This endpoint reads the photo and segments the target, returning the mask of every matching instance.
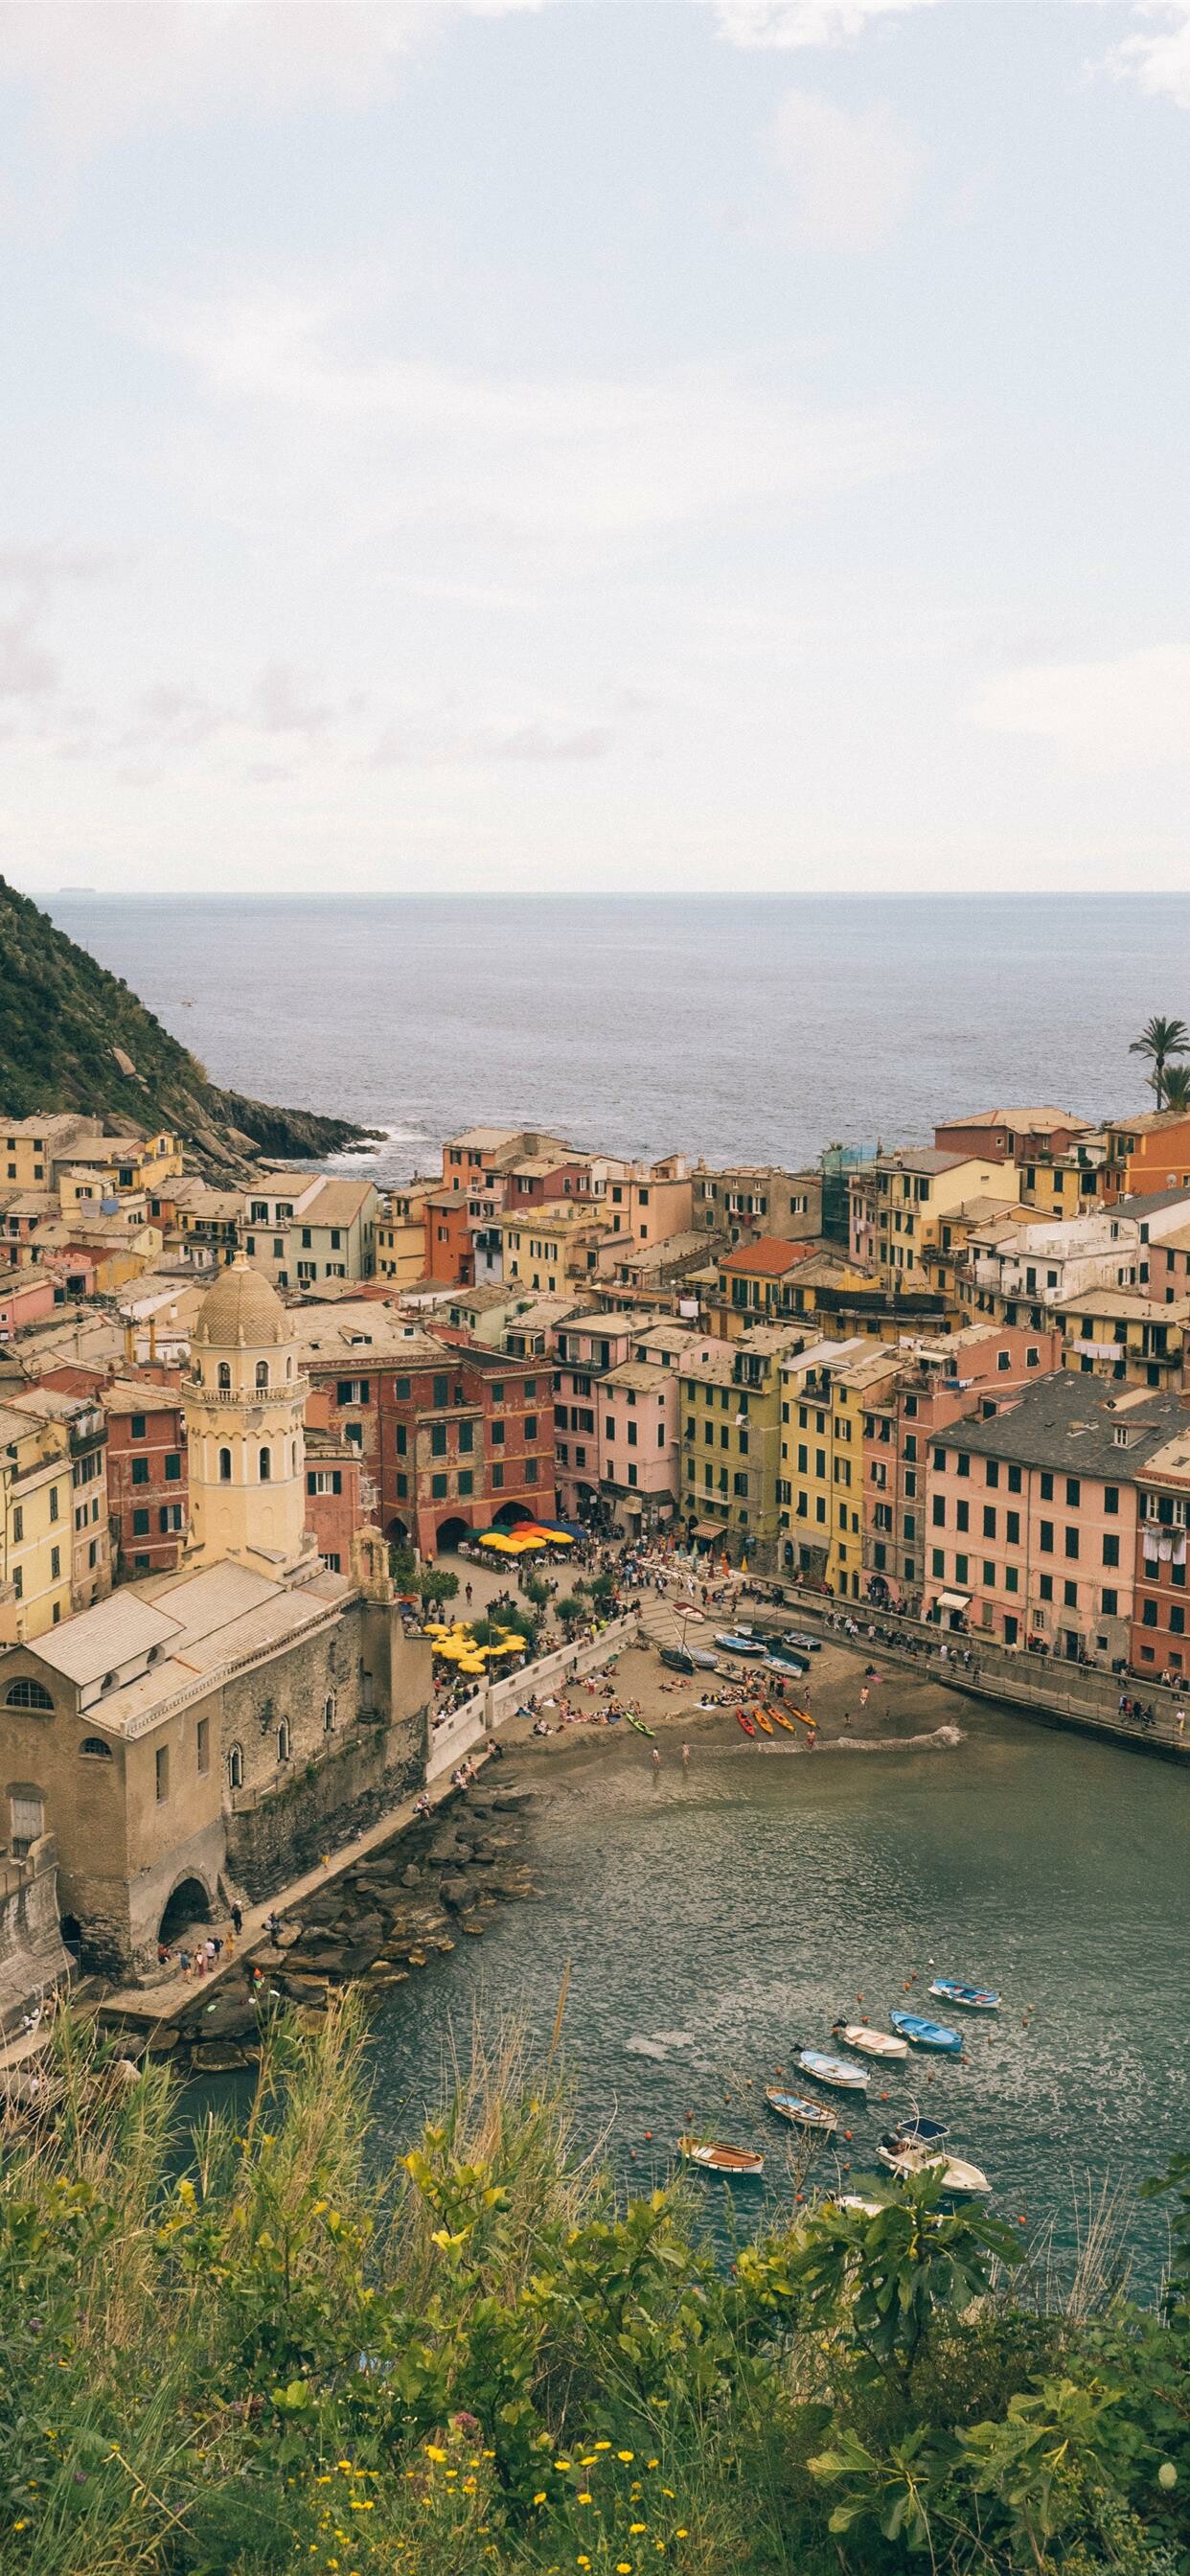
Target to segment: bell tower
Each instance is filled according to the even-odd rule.
[[[188,1443],[190,1526],[187,1560],[192,1565],[233,1558],[278,1581],[313,1570],[318,1561],[305,1521],[304,1407],[309,1384],[294,1361],[292,1319],[270,1283],[240,1255],[220,1275],[203,1300],[191,1337],[192,1372],[182,1388]]]

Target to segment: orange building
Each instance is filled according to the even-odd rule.
[[[1113,1121],[1106,1127],[1107,1153],[1103,1168],[1103,1199],[1110,1205],[1121,1197],[1156,1192],[1169,1187],[1190,1186],[1190,1115],[1177,1110],[1143,1114],[1134,1119]]]

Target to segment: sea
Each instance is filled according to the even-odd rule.
[[[904,897],[157,897],[62,894],[47,904],[59,925],[129,984],[220,1084],[274,1103],[341,1115],[382,1132],[379,1146],[357,1164],[385,1184],[434,1167],[443,1138],[471,1123],[526,1125],[621,1155],[688,1154],[799,1167],[830,1146],[926,1141],[937,1119],[993,1106],[1056,1103],[1093,1118],[1152,1105],[1131,1041],[1152,1014],[1190,1015],[1190,895]]]

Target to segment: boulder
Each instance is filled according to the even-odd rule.
[[[460,1841],[459,1836],[451,1832],[440,1836],[429,1847],[428,1858],[431,1863],[439,1864],[468,1858],[468,1846]]]
[[[366,1974],[378,1957],[382,1946],[382,1939],[379,1935],[374,1939],[352,1943],[343,1951],[343,1974],[351,1979]]]
[[[473,1919],[467,1919],[460,1927],[463,1932],[471,1937],[483,1937],[484,1929],[483,1925]]]
[[[205,2073],[219,2073],[233,2071],[243,2068],[248,2062],[243,2049],[224,2043],[203,2041],[194,2045],[192,2052],[193,2064],[198,2071]]]
[[[476,1902],[476,1892],[465,1878],[453,1876],[443,1880],[439,1887],[439,1894],[442,1904],[453,1912],[462,1911]]]
[[[190,2024],[191,2035],[196,2042],[236,2039],[256,2029],[256,2015],[254,2005],[246,1995],[229,1992],[217,1995]]]
[[[488,1890],[493,1894],[507,1898],[513,1898],[530,1893],[530,1883],[527,1872],[522,1869],[500,1868],[490,1872],[485,1883]]]
[[[281,1926],[275,1937],[277,1949],[288,1950],[302,1938],[303,1926],[299,1923],[286,1923]]]
[[[422,1879],[422,1872],[416,1864],[410,1862],[401,1874],[400,1885],[405,1888],[411,1888],[420,1884]]]
[[[181,2035],[177,2027],[173,2025],[159,2026],[151,2031],[146,2042],[146,2053],[153,2057],[167,2055],[178,2046]]]

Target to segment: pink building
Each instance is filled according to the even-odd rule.
[[[59,1284],[55,1273],[42,1267],[0,1273],[0,1334],[10,1336],[27,1326],[41,1321],[53,1314]]]
[[[1117,1388],[1061,1372],[1028,1386],[989,1418],[960,1421],[931,1440],[927,1480],[928,1505],[926,1615],[1013,1646],[1103,1664],[1127,1662],[1130,1653],[1137,1546],[1137,1476],[1149,1458],[1165,1444],[1185,1418],[1178,1395],[1144,1389]]]
[[[633,1333],[633,1355],[602,1377],[596,1390],[600,1491],[612,1519],[624,1523],[631,1533],[655,1529],[674,1519],[680,1488],[680,1364],[733,1352],[730,1343],[671,1324],[644,1322]]]
[[[603,1380],[630,1359],[641,1330],[640,1318],[614,1311],[570,1317],[559,1328],[553,1381],[557,1507],[564,1518],[590,1519],[599,1517],[600,1464],[598,1404]]]
[[[950,1424],[1000,1406],[1009,1394],[1062,1366],[1062,1331],[979,1323],[957,1333],[904,1345],[905,1365],[892,1386],[865,1408],[863,1542],[865,1589],[871,1599],[914,1612],[919,1608],[928,1573],[926,1487],[930,1446]]]

